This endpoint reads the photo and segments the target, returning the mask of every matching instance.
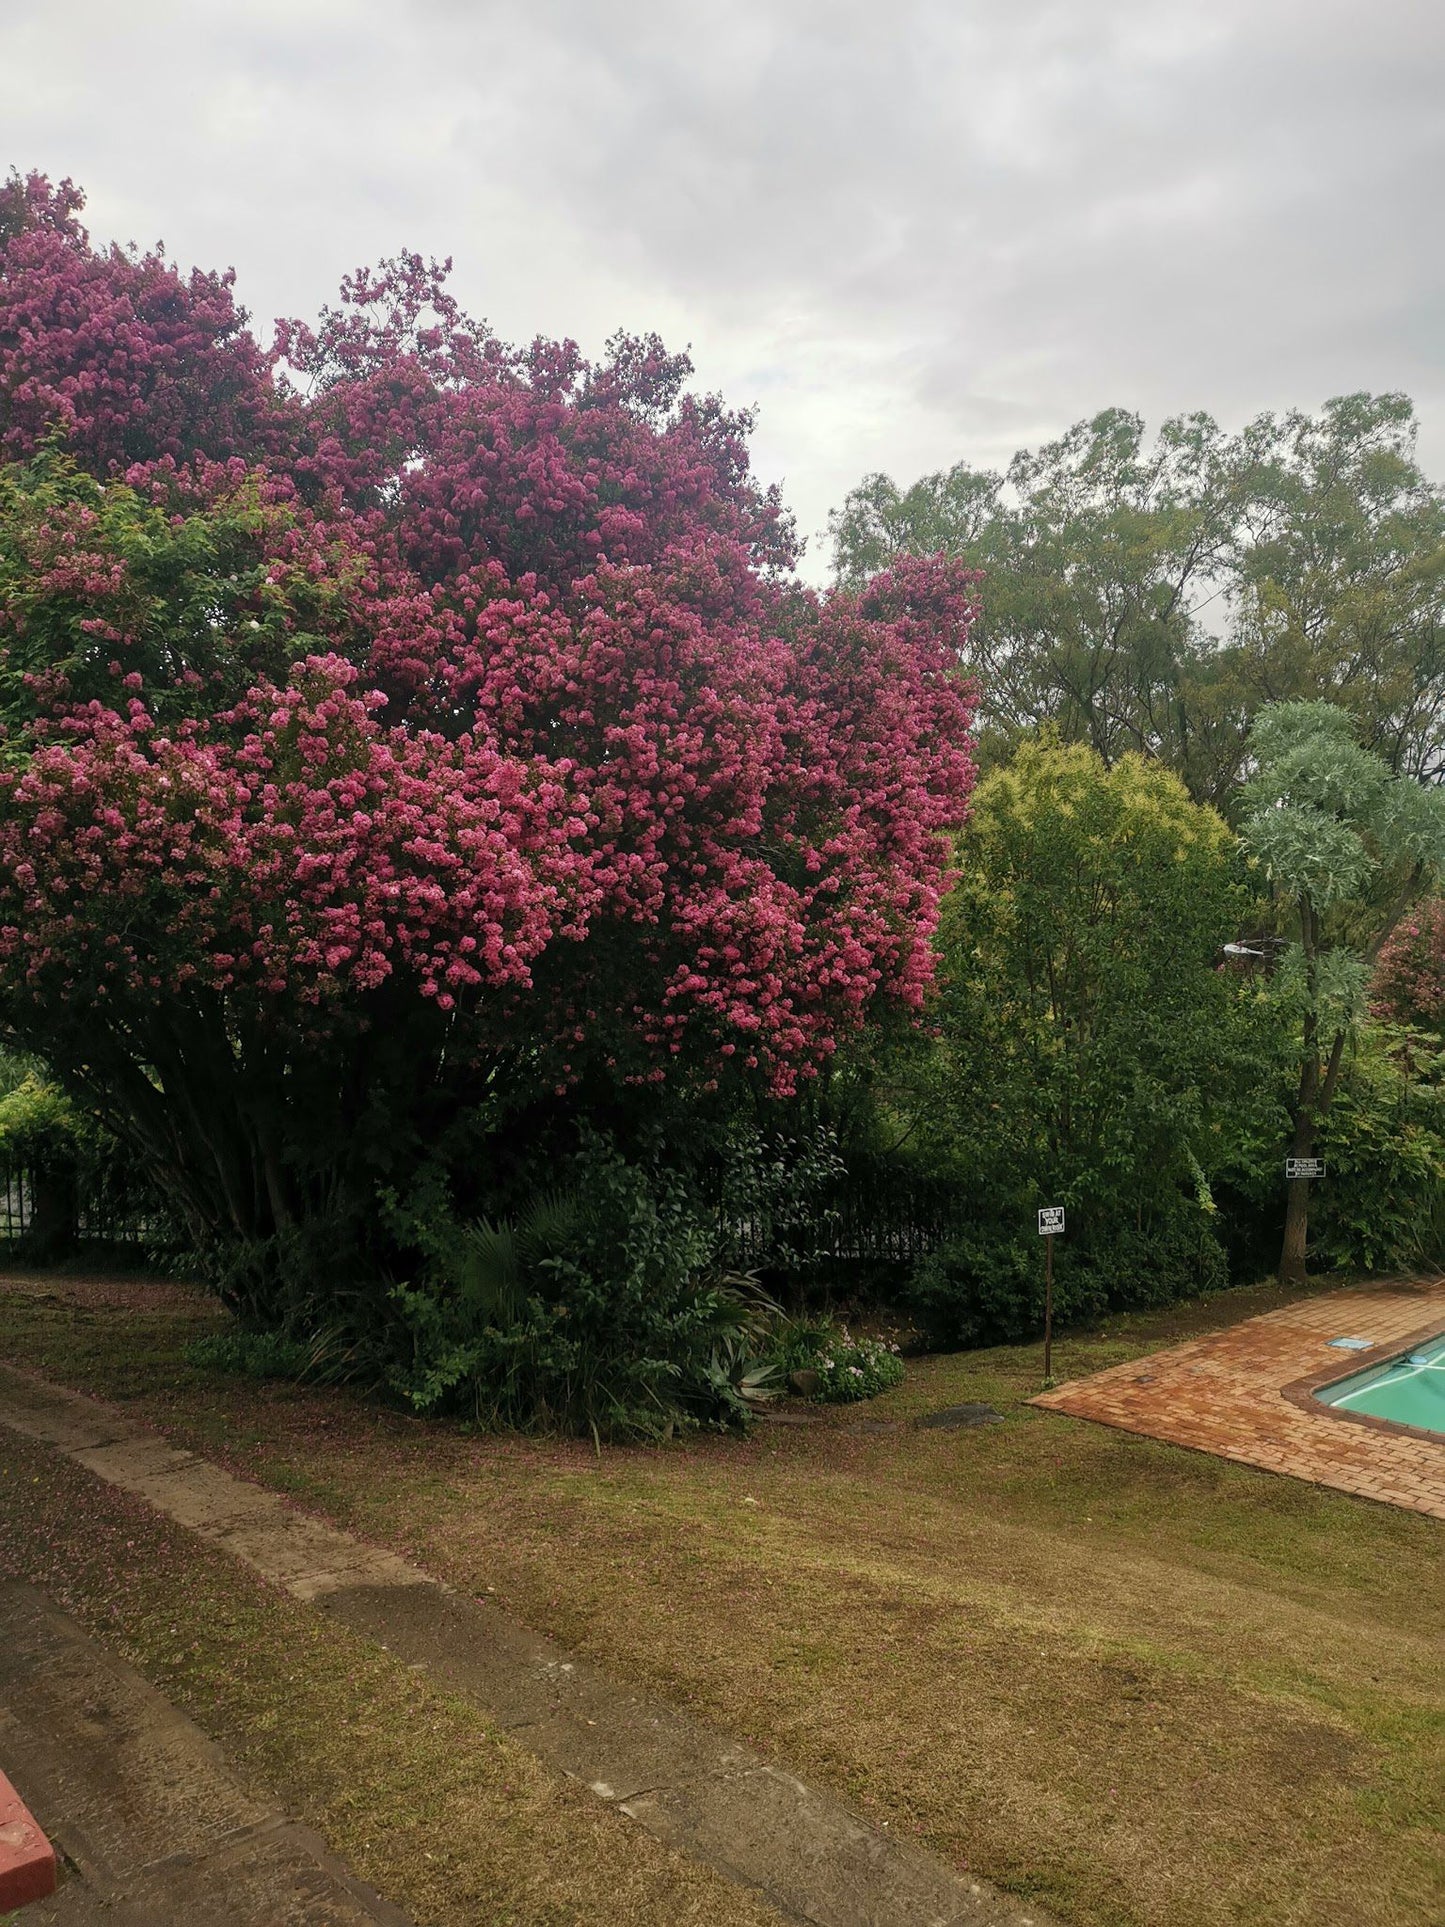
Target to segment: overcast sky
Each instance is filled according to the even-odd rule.
[[[457,292],[507,338],[570,334],[594,350],[620,325],[691,347],[702,384],[761,409],[755,460],[766,479],[781,479],[820,570],[827,511],[864,472],[883,467],[902,481],[961,459],[991,464],[1115,402],[1158,417],[1202,406],[1226,422],[1360,388],[1403,388],[1417,400],[1426,467],[1445,476],[1445,4],[1436,0],[512,0],[0,0],[0,162],[73,177],[87,189],[93,235],[165,244],[184,264],[231,265],[256,319],[315,312],[347,269],[404,246],[454,258]]]

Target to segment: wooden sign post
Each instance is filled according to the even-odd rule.
[[[1065,1208],[1059,1205],[1040,1208],[1038,1214],[1038,1232],[1045,1241],[1046,1262],[1045,1269],[1045,1285],[1044,1383],[1046,1387],[1052,1384],[1051,1360],[1053,1293],[1052,1239],[1065,1232]]]

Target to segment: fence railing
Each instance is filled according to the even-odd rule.
[[[833,1263],[910,1264],[961,1230],[964,1216],[955,1189],[938,1182],[867,1172],[849,1174],[787,1209],[730,1218],[724,1206],[719,1213],[723,1244],[730,1262],[742,1268],[806,1272]],[[168,1228],[163,1218],[130,1190],[119,1191],[100,1174],[81,1172],[76,1177],[68,1204],[72,1234],[80,1239],[134,1245],[166,1242]],[[44,1180],[32,1167],[0,1165],[0,1244],[17,1242],[35,1228]]]
[[[161,1219],[131,1197],[120,1196],[99,1177],[83,1173],[76,1177],[67,1205],[71,1234],[81,1240],[140,1245],[163,1239],[166,1229]],[[19,1241],[35,1228],[41,1212],[44,1180],[36,1170],[26,1166],[0,1166],[0,1243]]]
[[[731,1261],[743,1267],[806,1270],[830,1263],[911,1263],[931,1252],[963,1228],[964,1214],[955,1188],[936,1181],[857,1172],[845,1175],[792,1211],[729,1220],[725,1210],[722,1215],[723,1236]]]
[[[0,1241],[16,1241],[29,1230],[34,1215],[35,1201],[35,1186],[32,1174],[16,1168],[0,1169]]]

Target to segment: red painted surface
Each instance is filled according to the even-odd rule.
[[[0,1915],[54,1893],[57,1879],[56,1859],[53,1848],[5,1775],[0,1772]]]

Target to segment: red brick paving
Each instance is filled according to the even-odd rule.
[[[1445,1439],[1343,1417],[1302,1393],[1299,1381],[1329,1382],[1392,1356],[1428,1334],[1445,1330],[1445,1284],[1397,1280],[1324,1294],[1040,1394],[1030,1403],[1445,1519]],[[1371,1351],[1354,1353],[1332,1349],[1329,1340],[1345,1336],[1370,1339]]]
[[[57,1883],[57,1865],[54,1850],[7,1776],[0,1772],[0,1910],[6,1914],[54,1894]]]

